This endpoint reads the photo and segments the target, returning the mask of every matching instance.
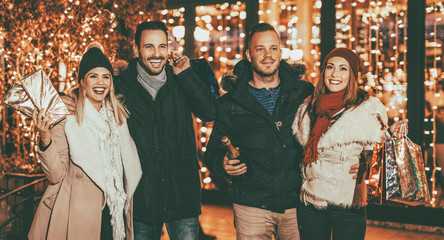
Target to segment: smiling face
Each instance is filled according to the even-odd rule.
[[[93,106],[98,110],[100,110],[103,101],[109,93],[112,83],[112,76],[108,69],[102,67],[98,67],[93,69],[86,73],[85,78],[81,82],[83,88],[86,96]]]
[[[141,35],[140,47],[138,48],[139,54],[139,62],[149,75],[153,77],[159,75],[162,71],[167,62],[168,58],[168,43],[166,34],[161,30],[144,30]]]
[[[279,66],[281,55],[280,43],[279,38],[274,31],[269,30],[267,31],[254,33],[249,43],[249,47],[246,52],[246,56],[248,61],[252,62],[253,71],[259,75],[263,77],[267,77],[276,74]]]
[[[324,82],[327,89],[331,92],[338,92],[344,90],[347,86],[350,80],[351,69],[348,61],[344,58],[336,56],[329,59],[325,68],[324,75]]]

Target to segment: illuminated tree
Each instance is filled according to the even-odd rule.
[[[124,58],[133,37],[133,29],[140,22],[156,18],[156,10],[164,7],[164,0],[129,0],[124,2],[108,0],[2,0],[0,4],[0,75],[0,92],[3,97],[7,89],[13,82],[30,74],[39,69],[43,69],[58,90],[62,92],[77,82],[77,67],[83,53],[90,42],[96,41],[102,44],[108,57],[113,61],[117,58]],[[26,119],[22,114],[6,110],[2,106],[2,156],[7,158],[0,159],[0,170],[5,171],[16,171],[18,167],[25,169],[18,171],[29,172],[35,171],[35,134],[30,119]]]

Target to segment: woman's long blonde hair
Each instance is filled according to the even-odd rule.
[[[120,100],[115,94],[114,90],[114,86],[113,79],[111,79],[111,86],[109,91],[105,99],[105,106],[110,106],[113,113],[114,118],[117,125],[122,125],[129,116],[128,112]],[[80,84],[69,91],[68,95],[75,100],[75,115],[77,123],[80,125],[82,124],[84,115],[84,109],[86,96],[84,86],[83,88],[84,80],[85,79],[81,79]]]

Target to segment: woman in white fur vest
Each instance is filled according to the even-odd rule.
[[[378,99],[371,97],[364,91],[358,88],[357,81],[360,61],[359,56],[350,49],[342,48],[337,48],[328,54],[323,64],[321,77],[315,89],[313,96],[309,97],[299,108],[292,127],[293,133],[304,148],[304,161],[301,167],[303,178],[303,182],[301,190],[301,205],[298,209],[298,221],[300,229],[301,239],[318,240],[336,239],[347,240],[353,240],[364,239],[366,228],[366,188],[362,174],[355,175],[356,171],[350,171],[351,166],[365,165],[367,161],[371,160],[372,152],[375,142],[381,142],[384,136],[381,132],[381,126],[376,117],[380,116],[384,123],[388,123],[385,107]]]
[[[104,239],[120,240],[125,239],[133,239],[132,224],[132,198],[142,173],[139,159],[135,145],[129,133],[126,121],[128,115],[124,107],[115,97],[112,76],[113,69],[111,63],[99,48],[92,47],[83,55],[79,68],[79,87],[71,92],[72,97],[76,99],[75,114],[70,116],[50,129],[48,116],[43,116],[43,110],[38,113],[34,111],[33,120],[40,134],[39,158],[43,169],[50,183],[42,198],[36,213],[28,236],[30,240],[53,239],[89,239],[93,240]]]

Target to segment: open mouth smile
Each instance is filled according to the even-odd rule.
[[[328,80],[330,84],[337,85],[341,84],[343,82],[339,80],[330,79]]]
[[[156,67],[160,67],[161,63],[162,63],[162,59],[149,59],[149,63],[154,66]]]
[[[106,88],[104,87],[94,87],[93,90],[96,94],[101,95],[105,93]]]

